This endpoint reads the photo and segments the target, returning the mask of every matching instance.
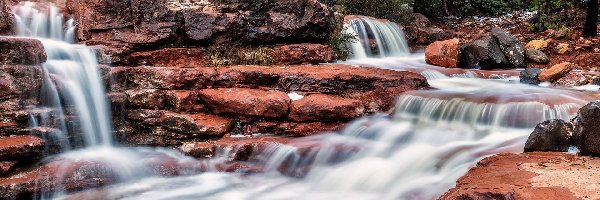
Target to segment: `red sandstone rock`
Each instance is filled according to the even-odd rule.
[[[12,14],[10,12],[10,8],[4,0],[2,1],[0,1],[0,34],[7,34],[11,32],[13,28],[14,18]]]
[[[177,112],[182,112],[195,113],[199,112],[204,111],[204,105],[199,102],[200,98],[197,91],[174,90],[173,91],[167,91],[165,95],[166,95],[167,103],[170,110]]]
[[[152,51],[138,52],[132,53],[127,61],[129,65],[145,65],[157,67],[165,67],[188,68],[201,67],[206,60],[205,55],[206,54],[204,50],[200,48],[166,48]]]
[[[349,99],[347,99],[337,96],[318,94],[314,94],[307,96],[300,100],[292,102],[289,118],[293,121],[298,122],[325,121],[339,121],[351,119],[360,116],[364,113],[364,107],[360,101]]]
[[[435,42],[428,46],[425,53],[426,57],[426,63],[430,64],[450,68],[457,68],[459,60],[459,39],[455,39],[440,41]]]
[[[273,51],[274,62],[278,64],[315,64],[332,62],[334,57],[334,53],[332,48],[326,45],[318,44],[294,44],[292,45],[285,45],[276,47]]]
[[[245,116],[271,117],[272,118],[283,117],[287,115],[290,104],[290,100],[286,93],[278,91],[267,91],[254,89],[234,88],[220,88],[218,89],[207,89],[199,91],[200,97],[204,102],[206,102],[211,111],[218,114],[229,114]]]
[[[37,98],[36,96],[39,92],[40,88],[42,84],[42,69],[38,66],[7,65],[0,64],[0,99],[5,100],[9,98],[21,98],[19,99]],[[0,57],[4,56],[0,54]]]
[[[523,154],[502,154],[486,158],[478,163],[477,167],[473,168],[464,176],[458,180],[456,187],[450,190],[439,199],[443,200],[472,199],[584,199],[600,199],[600,194],[595,186],[600,177],[596,171],[600,164],[600,159],[561,153],[525,153]]]
[[[0,137],[0,160],[15,159],[25,159],[31,156],[39,153],[43,150],[45,142],[41,139],[37,137],[31,136],[14,136],[10,137]]]
[[[150,67],[145,67],[121,68],[117,67],[111,69],[111,75],[115,82],[125,84],[128,89],[155,89],[176,90],[199,89],[203,89],[211,85],[214,78],[217,74],[214,68],[208,68],[204,67],[198,68],[172,68]],[[126,86],[117,86],[122,88]]]
[[[160,109],[164,107],[165,103],[165,95],[163,91],[150,89],[148,90],[129,90],[124,93],[127,95],[127,104],[125,105],[135,108],[141,108]]]
[[[205,136],[222,136],[230,130],[232,123],[229,119],[217,116],[205,114],[194,114],[190,115],[184,114],[166,113],[161,116],[161,126],[169,130],[177,132],[186,134],[190,137]]]
[[[276,134],[281,135],[289,136],[298,137],[308,136],[322,133],[341,130],[339,128],[343,127],[344,123],[338,122],[317,122],[303,123],[285,122],[287,123],[282,123],[277,126]]]
[[[16,161],[0,161],[0,176],[3,176],[8,174],[11,173],[17,163]]]
[[[542,81],[554,81],[562,77],[570,72],[575,66],[573,63],[565,62],[558,64],[551,67],[542,71],[539,76],[539,80]]]
[[[39,40],[26,38],[18,38],[0,37],[0,65],[36,65],[45,62],[47,57],[44,48],[42,44]]]

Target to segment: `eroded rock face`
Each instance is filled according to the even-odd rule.
[[[315,94],[305,97],[300,100],[292,102],[290,114],[290,119],[296,122],[327,121],[333,121],[348,120],[363,115],[365,111],[364,107],[360,101],[351,99],[347,99],[330,95]]]
[[[600,123],[600,101],[593,101],[588,104],[580,109],[577,116],[574,121],[574,127],[573,138],[582,155],[593,155],[597,156],[600,155],[600,129],[597,128]]]
[[[411,46],[416,45],[428,45],[436,41],[452,38],[453,34],[450,30],[444,30],[440,28],[432,27],[431,23],[427,17],[421,14],[417,13],[413,13],[411,17],[413,20],[407,25],[406,25],[404,30],[406,34],[406,38]]]
[[[573,128],[572,124],[559,119],[555,120],[551,120],[543,122],[537,125],[534,131],[532,132],[527,141],[524,148],[525,152],[540,151],[547,151],[566,152],[572,144],[571,143],[571,133]]]
[[[39,40],[34,39],[22,38],[16,38],[0,37],[0,65],[36,65],[42,63],[46,61],[46,54],[44,48],[42,44]]]
[[[459,39],[450,39],[452,40],[438,41],[433,43],[426,48],[425,54],[426,58],[426,62],[429,64],[450,68],[458,68],[459,52]]]
[[[10,8],[6,1],[0,1],[0,34],[7,34],[11,32],[13,28],[14,18],[12,14],[10,12]]]
[[[238,116],[252,116],[274,118],[287,116],[290,105],[290,99],[286,93],[278,91],[267,91],[254,89],[236,88],[222,88],[218,89],[209,89],[201,90],[199,93],[200,98],[206,103],[212,112],[219,114],[230,114]]]
[[[346,122],[356,117],[371,113],[386,111],[393,107],[395,97],[404,92],[428,87],[426,79],[422,76],[414,73],[343,65],[300,65],[296,66],[236,66],[216,68],[134,67],[111,67],[105,80],[114,80],[110,99],[114,105],[121,105],[124,109],[121,122],[115,128],[123,143],[167,146],[218,138],[226,134],[271,134],[291,136],[304,136],[338,129]],[[210,116],[208,120],[198,120],[198,116]],[[290,95],[300,96],[291,100]],[[205,127],[212,131],[200,131]]]
[[[334,10],[315,0],[281,0],[253,1],[248,0],[238,1],[223,1],[219,0],[195,2],[189,5],[168,0],[151,1],[147,0],[127,0],[123,1],[105,0],[68,0],[67,5],[80,24],[77,35],[80,40],[98,40],[123,42],[135,46],[184,42],[189,40],[202,43],[210,43],[225,44],[229,42],[244,43],[260,43],[271,44],[284,40],[288,42],[298,41],[309,42],[324,42],[328,38],[335,26]]]

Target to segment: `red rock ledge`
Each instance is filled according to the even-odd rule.
[[[600,199],[600,175],[599,171],[600,165],[600,158],[587,157],[561,153],[533,152],[535,153],[511,154],[502,154],[490,157],[481,161],[464,176],[457,181],[457,186],[439,198],[443,200],[458,199],[464,200],[469,199],[500,199],[504,200],[521,199],[537,199],[541,200],[552,199]]]

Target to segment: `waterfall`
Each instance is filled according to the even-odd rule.
[[[343,33],[353,35],[357,39],[347,45],[350,50],[350,59],[362,59],[374,57],[382,58],[385,57],[393,57],[410,55],[410,51],[403,32],[401,28],[395,23],[385,20],[381,20],[363,16],[355,16],[345,21]]]
[[[66,139],[60,140],[62,149],[68,149],[82,145],[83,147],[108,146],[114,145],[111,116],[105,90],[98,68],[97,58],[91,49],[83,45],[72,44],[74,40],[74,32],[75,28],[73,18],[65,21],[65,17],[60,13],[57,7],[51,5],[42,10],[36,10],[34,2],[24,2],[13,8],[16,24],[16,32],[18,37],[31,37],[39,39],[44,46],[48,59],[43,65],[44,77],[44,83],[41,100],[43,106],[50,107],[53,117],[43,117],[38,121],[34,119],[31,125],[44,126],[51,126],[55,123],[64,137],[81,138],[82,141],[76,141],[73,145]],[[73,108],[77,117],[78,130],[70,130],[67,126],[65,109]]]

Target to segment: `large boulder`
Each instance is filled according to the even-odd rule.
[[[593,101],[588,104],[580,109],[577,116],[574,121],[574,129],[573,136],[574,140],[582,155],[592,155],[596,156],[600,155],[600,129],[597,128],[600,126],[600,101]]]
[[[196,44],[204,44],[208,43],[227,44],[231,42],[248,44],[265,43],[275,43],[280,41],[293,42],[297,41],[323,43],[327,40],[335,27],[335,18],[333,9],[315,0],[269,0],[263,1],[241,0],[216,0],[186,3],[163,0],[154,1],[148,0],[68,0],[66,5],[79,23],[77,37],[82,40],[117,41],[140,47],[157,44],[172,44],[192,42]]]
[[[525,152],[540,151],[546,151],[567,152],[571,144],[571,133],[573,128],[572,124],[559,119],[555,120],[551,120],[540,123],[536,127],[529,137],[525,145],[524,150]]]
[[[517,38],[512,35],[506,31],[498,28],[493,28],[490,33],[492,37],[498,44],[500,48],[510,63],[514,67],[521,68],[525,66],[525,49],[520,43]]]
[[[0,65],[36,65],[45,62],[47,58],[44,47],[40,41],[35,39],[23,38],[0,37]]]
[[[510,68],[511,66],[510,62],[507,59],[501,49],[496,40],[491,37],[485,37],[470,43],[466,44],[462,46],[460,52],[461,52],[460,63],[461,68],[476,69],[501,69]]]
[[[430,64],[450,68],[458,68],[459,52],[459,39],[454,39],[442,41],[438,41],[433,43],[427,47],[425,52],[426,58],[426,63]]]
[[[559,79],[569,73],[576,66],[572,63],[566,62],[562,62],[564,63],[557,64],[549,68],[542,71],[539,76],[539,80],[544,81],[554,81]]]

